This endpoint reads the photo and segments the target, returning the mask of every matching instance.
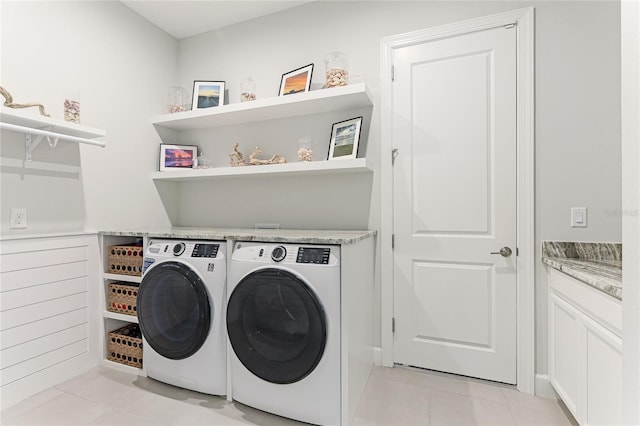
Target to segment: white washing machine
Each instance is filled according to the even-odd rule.
[[[230,361],[233,399],[252,407],[288,418],[319,425],[340,425],[341,406],[340,339],[340,246],[335,246],[237,242],[234,247],[229,278],[229,299],[227,307],[227,331],[232,350]]]
[[[227,377],[225,316],[226,306],[226,241],[161,240],[151,239],[144,254],[143,278],[137,296],[137,313],[143,340],[143,365],[148,377],[180,387],[208,394],[226,395]]]

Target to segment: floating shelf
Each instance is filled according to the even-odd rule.
[[[154,172],[152,175],[152,180],[163,181],[192,181],[203,180],[254,177],[310,175],[326,174],[335,174],[368,173],[373,171],[365,158],[324,161],[302,162],[254,166],[226,167],[177,171]]]
[[[365,83],[356,83],[345,86],[334,88],[317,90],[304,93],[268,98],[204,109],[161,115],[152,119],[152,124],[157,127],[175,130],[187,130],[218,127],[294,117],[299,116],[324,113],[333,111],[369,107],[373,105],[372,99]]]

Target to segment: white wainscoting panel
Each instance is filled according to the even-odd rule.
[[[0,243],[0,408],[4,409],[36,393],[85,371],[98,363],[98,307],[97,298],[100,285],[100,266],[97,234],[11,239],[3,239]]]

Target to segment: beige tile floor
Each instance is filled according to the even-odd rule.
[[[96,367],[88,372],[34,396],[0,413],[0,424],[5,425],[203,425],[303,425],[301,423],[268,414],[220,397],[206,395],[170,386],[148,378],[105,367]],[[373,425],[575,425],[576,423],[556,401],[522,394],[513,388],[482,381],[403,367],[390,368],[374,367],[353,423],[360,426]]]

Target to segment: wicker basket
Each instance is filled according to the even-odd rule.
[[[137,324],[130,324],[113,331],[108,334],[107,351],[108,351],[107,358],[112,361],[138,368],[142,368],[142,340],[140,331]]]
[[[120,282],[113,282],[108,284],[108,305],[107,309],[112,312],[120,313],[135,316],[137,315],[136,301],[138,292],[138,285]]]
[[[142,272],[143,256],[143,247],[136,245],[114,245],[108,247],[108,253],[109,273],[128,275],[137,276],[141,276]]]

